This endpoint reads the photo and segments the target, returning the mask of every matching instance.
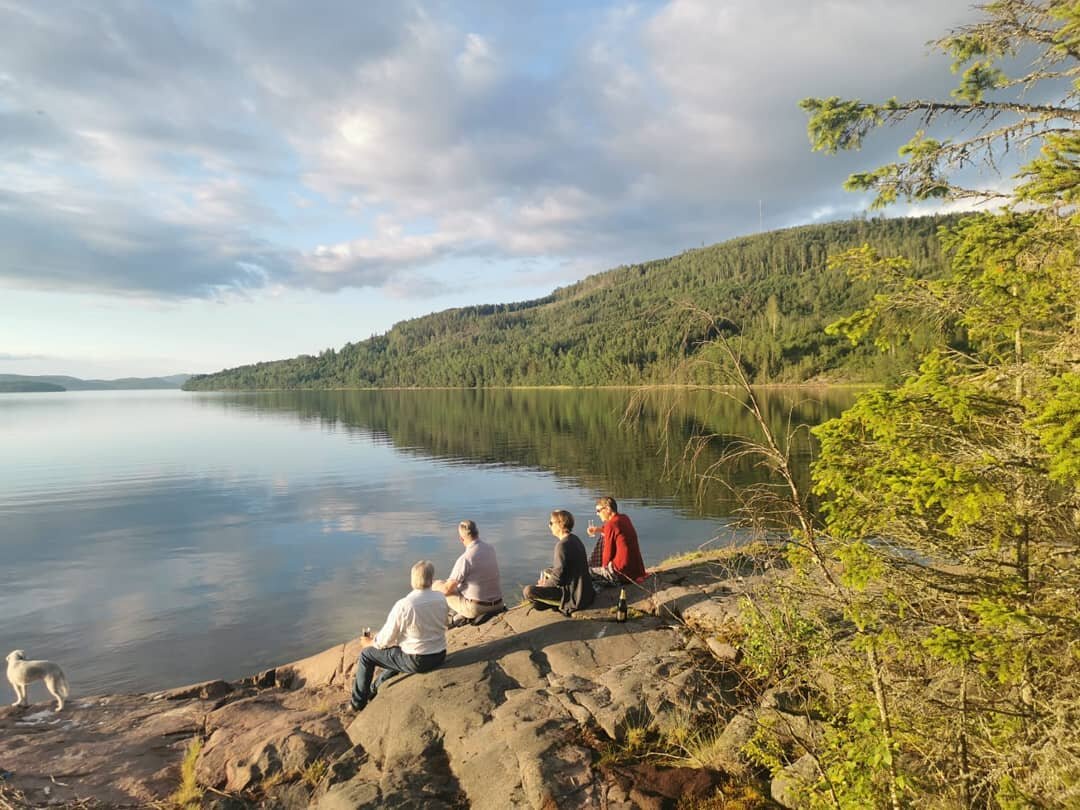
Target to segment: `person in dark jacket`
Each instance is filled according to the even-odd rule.
[[[593,601],[595,594],[590,575],[587,555],[582,541],[573,533],[574,519],[572,514],[564,510],[555,510],[550,514],[549,529],[557,541],[554,550],[552,568],[545,570],[537,584],[524,587],[523,596],[539,609],[556,609],[568,616],[576,610],[588,607]]]

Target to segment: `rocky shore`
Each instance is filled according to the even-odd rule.
[[[570,617],[517,607],[482,625],[450,630],[448,662],[437,671],[390,680],[362,714],[351,713],[346,703],[360,645],[355,640],[238,682],[214,681],[150,695],[75,696],[60,715],[40,701],[29,708],[3,707],[0,717],[0,806],[271,808],[333,810],[367,807],[462,808],[672,808],[714,796],[718,786],[737,778],[752,786],[751,770],[739,750],[753,735],[762,706],[781,713],[776,696],[752,695],[742,688],[732,630],[737,625],[739,597],[776,572],[758,557],[731,553],[720,559],[697,558],[660,567],[642,586],[630,589],[631,619],[622,625],[613,620],[617,589],[603,590],[593,608]],[[685,746],[698,754],[656,763],[619,756],[651,735],[677,740],[703,716],[717,732],[707,746]],[[748,807],[769,804],[767,780],[758,794],[748,786]],[[781,775],[771,790],[783,802],[790,775]]]

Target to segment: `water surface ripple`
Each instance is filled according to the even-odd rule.
[[[579,518],[582,535],[596,495],[612,493],[638,526],[647,565],[730,531],[730,505],[716,498],[702,503],[664,473],[658,405],[636,424],[622,421],[630,391],[435,391],[209,394],[157,391],[0,395],[0,616],[0,654],[16,648],[59,661],[68,670],[75,694],[156,689],[218,677],[231,679],[320,650],[381,622],[392,601],[406,591],[411,562],[429,557],[444,576],[460,550],[455,524],[469,516],[498,550],[506,596],[512,604],[550,558],[552,542],[545,525],[551,508],[567,508]],[[682,442],[694,428],[730,433],[749,428],[739,410],[699,397],[680,405],[677,439]],[[774,396],[772,409],[779,422],[817,421],[838,411],[851,394],[803,395]],[[733,481],[754,476],[753,470],[736,470]]]

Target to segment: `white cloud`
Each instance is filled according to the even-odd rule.
[[[457,57],[456,64],[467,87],[474,88],[478,90],[487,86],[498,77],[496,58],[490,43],[479,34],[471,33],[465,37],[465,44],[463,49]]]
[[[449,259],[533,260],[596,270],[757,229],[758,201],[763,199],[774,223],[852,207],[838,188],[847,169],[884,160],[894,141],[883,137],[868,155],[828,159],[810,154],[797,101],[805,95],[885,95],[943,90],[943,60],[923,58],[923,42],[969,14],[966,3],[818,0],[814,2],[673,0],[651,13],[618,4],[599,17],[543,16],[544,29],[499,35],[498,16],[518,13],[511,7],[488,8],[481,32],[463,11],[457,21],[438,17],[439,6],[323,2],[309,8],[277,0],[161,6],[16,5],[0,2],[6,24],[0,37],[0,189],[0,273],[9,285],[187,298],[262,287],[379,287],[408,296],[455,282],[438,276]],[[302,228],[330,218],[329,234]],[[579,31],[564,27],[584,19],[593,27]],[[303,210],[303,225],[281,214]]]

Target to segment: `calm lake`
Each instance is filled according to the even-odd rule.
[[[718,490],[701,501],[693,487],[665,473],[661,424],[668,424],[677,451],[696,428],[719,434],[746,433],[752,428],[741,405],[723,396],[656,393],[632,424],[622,419],[631,391],[440,390],[424,391],[215,394],[156,391],[0,395],[0,655],[17,648],[64,665],[75,695],[157,689],[213,678],[232,679],[311,654],[356,635],[364,625],[380,626],[392,602],[408,590],[409,566],[419,558],[430,558],[444,577],[461,549],[455,528],[459,520],[471,517],[498,552],[505,598],[512,606],[550,559],[553,540],[546,527],[549,510],[563,507],[576,515],[581,538],[596,496],[611,493],[637,526],[647,566],[710,541],[721,545],[739,540],[729,503]],[[770,421],[778,427],[829,419],[854,399],[852,391],[825,389],[765,393]],[[736,487],[759,474],[748,466],[729,473]],[[807,465],[811,448],[803,447],[799,459]]]

